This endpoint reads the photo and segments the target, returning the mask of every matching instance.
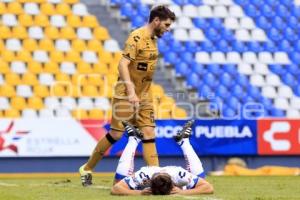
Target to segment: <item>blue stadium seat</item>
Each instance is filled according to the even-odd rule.
[[[259,8],[264,5],[265,5],[265,2],[262,0],[252,0],[251,3],[251,4],[257,6],[255,7]]]
[[[181,54],[180,53],[181,60],[188,64],[192,63],[194,60],[194,55],[190,52],[186,52],[188,51],[184,52]]]
[[[204,30],[208,28],[209,26],[209,25],[206,21],[205,19],[201,18],[197,18],[193,19],[193,22],[196,27],[201,29]]]
[[[260,17],[256,18],[256,22],[257,26],[263,29],[267,29],[271,28],[271,24],[267,18],[263,16],[258,16]]]
[[[213,18],[208,21],[208,22],[212,28],[216,29],[217,30],[222,28],[223,27],[223,23],[221,19],[217,18]]]
[[[289,54],[292,61],[297,64],[300,64],[300,53],[298,52],[293,52]]]
[[[236,51],[240,53],[242,53],[248,50],[247,47],[243,42],[239,41],[234,41],[232,44],[232,48]]]
[[[189,66],[185,63],[184,62],[180,62],[175,64],[175,69],[176,73],[183,76],[187,76],[190,72]]]
[[[262,51],[263,49],[259,42],[257,42],[253,41],[255,42],[250,42],[246,43],[248,48],[246,48],[250,51],[256,52],[257,53]]]
[[[222,38],[226,40],[227,41],[233,41],[235,38],[234,34],[231,30],[227,29],[226,30],[225,28],[221,30],[221,34]]]
[[[252,98],[258,100],[260,97],[261,99],[261,94],[260,90],[256,87],[252,86],[250,86],[248,91]]]
[[[174,52],[168,52],[165,56],[164,58],[166,62],[173,64],[177,63],[178,57],[176,53]]]
[[[189,0],[189,3],[193,5],[198,6],[202,5],[202,0]]]
[[[287,28],[283,31],[285,31],[285,35],[284,33],[285,38],[291,42],[293,42],[297,40],[298,39],[297,34],[294,30],[290,28]]]
[[[273,109],[273,104],[271,100],[265,97],[262,96],[260,97],[258,102],[262,103],[266,109],[271,110],[269,109]]]
[[[233,110],[234,109],[226,108],[228,109],[224,109],[222,113],[222,116],[226,118],[227,116],[228,118],[235,117],[237,115],[237,111]]]
[[[195,73],[190,73],[192,74],[187,73],[187,84],[192,87],[195,88],[197,88],[199,85],[199,80],[200,82],[199,76]]]
[[[127,2],[124,0],[110,0],[110,5],[114,6],[118,6],[123,5]]]
[[[145,19],[141,16],[136,15],[132,15],[132,28],[137,28],[143,26],[145,23]]]
[[[208,73],[204,75],[203,79],[204,83],[208,85],[209,87],[213,88],[218,85],[218,82],[215,76],[211,73]]]
[[[280,0],[280,3],[286,6],[291,6],[289,5],[293,4],[293,0]]]
[[[184,49],[182,48],[184,48],[181,42],[176,40],[172,42],[171,45],[171,50],[175,52],[183,52]]]
[[[290,73],[286,73],[284,74],[282,75],[284,76],[281,76],[283,82],[288,85],[292,87],[294,87],[298,84],[297,81],[297,80],[294,74]]]
[[[232,50],[232,49],[225,39],[222,39],[217,42],[216,43],[216,47],[217,47],[219,51],[226,52],[228,52]]]
[[[235,110],[241,106],[241,104],[238,98],[237,98],[233,96],[229,97],[227,101],[227,105],[233,109],[235,109]]]
[[[274,28],[271,28],[267,34],[271,40],[276,41],[278,41],[282,39],[283,37],[282,33],[278,30]]]
[[[270,18],[275,16],[275,12],[273,11],[272,7],[271,7],[268,5],[263,5],[261,9],[262,9],[262,12],[263,16]]]
[[[242,99],[241,100],[242,104],[250,103],[254,103],[255,101],[255,99],[250,96],[246,96]]]
[[[227,72],[228,73],[232,76],[235,76],[238,72],[235,65],[233,64],[224,64],[223,67],[223,71]]]
[[[234,82],[232,76],[230,76],[230,74],[226,72],[221,74],[219,80],[220,78],[220,83],[228,88],[230,88],[233,84]]]
[[[227,99],[230,95],[230,93],[225,86],[219,85],[221,86],[217,87],[216,91],[216,95],[221,98],[223,99]]]
[[[126,0],[127,3],[129,3],[134,6],[142,3],[141,2],[140,0]]]
[[[274,107],[271,111],[271,116],[276,117],[284,117],[285,116],[285,112],[282,110],[276,109]]]
[[[253,17],[254,17],[254,18],[259,16],[261,15],[259,9],[258,11],[258,7],[257,9],[254,5],[249,5],[245,8],[245,12],[248,16]]]
[[[159,40],[158,41],[158,47],[160,52],[162,53],[166,53],[169,49],[169,48],[165,41],[161,39]]]
[[[242,6],[246,6],[251,2],[248,0],[234,0],[234,2]]]
[[[165,33],[164,33],[163,37],[161,39],[165,40],[167,42],[171,41],[172,39],[173,41],[173,37],[171,32],[167,32]]]
[[[194,41],[188,41],[186,42],[185,43],[185,49],[190,52],[193,53],[194,53],[200,50],[200,48],[199,44],[198,44]]]
[[[268,5],[274,8],[275,7],[281,4],[280,3],[278,0],[268,0],[266,1]]]
[[[295,49],[293,48],[288,40],[283,39],[283,40],[277,42],[279,43],[278,47],[280,51],[284,51],[291,52]]]
[[[213,41],[217,41],[220,40],[221,37],[217,29],[213,28],[209,28],[206,30],[205,31],[207,38]]]
[[[299,66],[294,64],[289,64],[291,65],[288,65],[287,64],[286,69],[288,72],[296,77],[298,77],[299,73],[300,75],[300,70]]]
[[[221,67],[217,64],[208,64],[207,67],[208,72],[209,72],[217,76],[222,72],[222,71]]]
[[[284,30],[287,26],[286,22],[280,17],[279,16],[275,16],[272,20],[272,24],[274,28],[275,26],[275,28],[280,30]]]
[[[216,49],[214,45],[211,41],[207,40],[208,41],[201,42],[200,45],[200,49],[204,51],[211,52],[215,51]]]
[[[289,17],[287,22],[289,27],[293,29],[299,29],[300,27],[300,25],[297,18],[294,16],[290,16],[292,17]]]
[[[289,17],[290,13],[289,15],[290,12],[288,8],[280,3],[277,7],[276,5],[275,11],[277,15],[278,16],[284,18],[285,18]]]
[[[211,89],[208,85],[203,84],[199,86],[198,91],[198,96],[202,99],[206,99],[212,95],[213,93]]]
[[[141,4],[139,4],[137,8],[138,13],[139,15],[145,17],[143,18],[148,18],[148,16],[150,12],[150,10],[148,6]]]
[[[188,0],[174,0],[172,1],[178,5],[182,6],[188,3]]]
[[[299,6],[293,6],[291,12],[292,15],[299,19],[300,15],[300,10]]]
[[[264,50],[267,51],[272,52],[276,52],[278,48],[277,48],[276,44],[272,41],[267,41],[269,42],[265,42],[263,46]]]
[[[247,88],[249,85],[250,84],[248,79],[246,75],[240,74],[238,74],[235,79],[237,84],[244,88]]]
[[[121,15],[126,17],[130,18],[135,15],[136,11],[135,10],[130,3],[126,3],[122,5],[120,9],[120,11]]]
[[[275,73],[279,75],[282,75],[286,73],[286,71],[285,67],[281,66],[283,65],[277,64],[271,64],[270,66],[269,64],[269,69]]]
[[[232,91],[234,96],[237,98],[242,100],[246,95],[245,91],[243,89],[240,85],[235,85],[234,87],[233,85]]]
[[[300,97],[300,85],[297,85],[295,89],[294,90],[295,94]]]
[[[193,61],[190,65],[191,70],[199,75],[204,75],[208,72],[207,71],[204,66],[204,65],[201,64],[194,61],[194,63]]]

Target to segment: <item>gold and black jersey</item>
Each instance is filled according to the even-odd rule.
[[[125,44],[125,47],[123,52],[123,56],[131,61],[128,68],[131,80],[135,87],[135,91],[138,97],[142,100],[152,100],[152,96],[150,86],[151,88],[152,78],[155,71],[158,57],[157,40],[156,38],[151,38],[150,34],[146,27],[141,27],[141,28],[134,30],[129,36]],[[124,83],[118,82],[115,88],[115,98],[123,98],[127,96],[126,91],[126,87]]]

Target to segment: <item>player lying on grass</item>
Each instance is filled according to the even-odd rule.
[[[174,138],[177,143],[181,148],[184,154],[184,156],[187,162],[187,169],[183,169],[182,167],[174,166],[159,167],[153,166],[142,167],[139,171],[133,173],[134,165],[134,157],[136,149],[143,136],[139,129],[136,128],[127,122],[123,122],[124,125],[129,137],[128,142],[120,158],[117,168],[115,178],[115,183],[111,190],[111,194],[116,195],[159,195],[180,194],[184,195],[207,194],[213,194],[213,186],[204,179],[205,175],[202,164],[190,143],[189,138],[191,134],[193,121],[189,121],[183,128]]]

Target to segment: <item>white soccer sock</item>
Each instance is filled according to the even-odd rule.
[[[118,165],[116,170],[116,174],[115,178],[117,179],[121,179],[132,174],[134,169],[134,158],[136,149],[138,145],[141,140],[136,137],[132,136],[131,135],[128,139],[128,142],[124,149],[118,163]]]
[[[201,160],[200,159],[194,150],[188,138],[183,138],[179,143],[183,152],[186,162],[187,167],[186,165],[187,170],[196,175],[202,177],[204,177],[204,171]]]

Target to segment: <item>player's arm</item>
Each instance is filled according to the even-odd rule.
[[[119,63],[118,69],[121,80],[125,83],[127,91],[128,96],[131,97],[135,95],[135,90],[134,85],[131,80],[129,72],[128,67],[131,61],[131,60],[126,57],[122,57]]]
[[[117,183],[112,187],[111,192],[112,195],[147,195],[151,194],[151,191],[148,189],[140,190],[130,189],[130,188],[127,183],[123,180],[121,180],[121,181]]]
[[[178,193],[184,195],[189,195],[206,194],[213,194],[214,190],[212,185],[210,183],[203,179],[199,178],[199,179],[197,183],[194,188],[189,189],[185,190],[182,190]]]

